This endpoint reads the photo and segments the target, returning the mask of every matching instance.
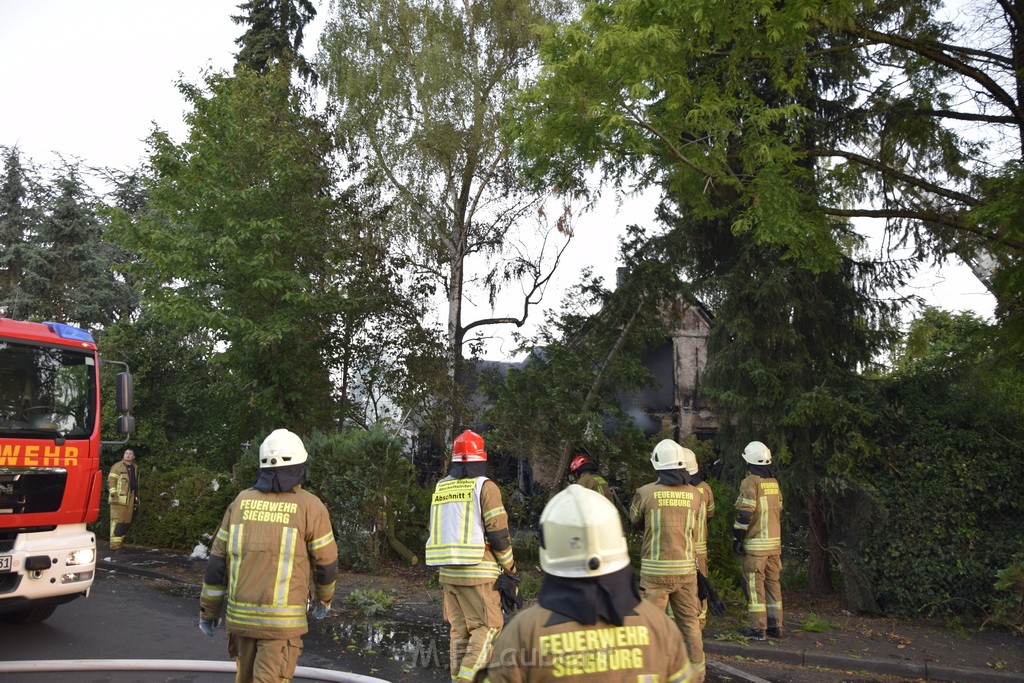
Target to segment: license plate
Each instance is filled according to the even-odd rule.
[[[0,556],[0,572],[9,572],[12,567],[12,558],[8,555]]]

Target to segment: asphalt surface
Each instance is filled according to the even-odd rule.
[[[921,681],[966,681],[974,683],[999,683],[1024,680],[1024,640],[1009,638],[996,643],[996,651],[986,658],[980,651],[987,647],[978,641],[979,665],[964,666],[952,656],[944,657],[946,651],[952,652],[952,648],[945,648],[941,641],[930,646],[926,652],[916,653],[894,645],[891,653],[879,648],[853,652],[834,649],[843,645],[830,646],[826,639],[791,637],[769,640],[762,643],[717,639],[710,627],[703,643],[708,663],[708,681],[745,681],[749,683],[813,681]],[[182,566],[194,567],[195,561],[186,556],[146,549],[129,547],[113,554],[101,546],[99,550],[99,567],[151,577],[177,580]],[[1005,668],[984,665],[989,660],[1003,664]],[[970,638],[970,633],[948,637]],[[958,649],[963,650],[966,644],[960,641]],[[876,651],[876,657],[864,653]]]

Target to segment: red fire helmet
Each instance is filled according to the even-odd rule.
[[[455,438],[453,445],[452,458],[453,462],[487,462],[487,454],[484,448],[484,440],[480,435],[470,430],[466,430]]]
[[[590,460],[586,456],[582,455],[576,455],[572,460],[570,464],[569,469],[570,473],[574,473],[581,467],[590,463]]]

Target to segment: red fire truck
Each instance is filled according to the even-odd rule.
[[[101,503],[106,500],[100,461],[101,444],[124,444],[135,425],[130,413],[132,397],[131,377],[125,364],[101,360],[93,336],[83,329],[58,323],[29,323],[0,318],[0,620],[17,623],[39,622],[50,616],[58,605],[89,594],[96,570],[96,538],[86,525],[97,520]],[[125,436],[125,441],[101,442],[100,363],[122,366],[116,381],[117,430]]]

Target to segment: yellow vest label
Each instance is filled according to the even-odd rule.
[[[471,502],[475,485],[475,479],[459,479],[448,482],[439,483],[432,496],[432,505],[442,505],[446,503],[457,502]]]

